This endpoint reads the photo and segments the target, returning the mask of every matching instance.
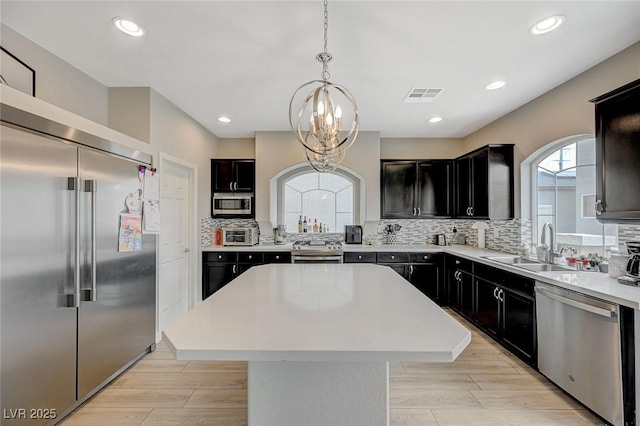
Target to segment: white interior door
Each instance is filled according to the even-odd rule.
[[[189,168],[163,159],[160,177],[161,193],[160,207],[161,211],[161,225],[159,259],[159,291],[158,295],[159,305],[159,331],[161,331],[179,317],[189,311],[190,289],[193,251],[191,233],[191,224],[192,216],[190,210],[193,193],[193,176]]]

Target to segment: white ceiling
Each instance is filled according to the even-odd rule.
[[[328,51],[334,55],[329,67],[331,81],[346,86],[356,97],[361,117],[361,130],[380,131],[382,137],[463,137],[502,116],[640,40],[640,1],[329,1]],[[253,137],[256,130],[288,130],[288,108],[291,95],[301,83],[320,78],[321,65],[314,58],[323,49],[323,5],[321,0],[287,1],[45,1],[1,1],[2,22],[107,86],[151,86],[221,138]],[[527,32],[535,21],[559,12],[567,17],[564,25],[554,32],[538,37]],[[148,32],[144,38],[132,38],[118,32],[110,22],[115,15],[135,20]],[[434,103],[401,103],[413,87],[444,88]],[[503,89],[489,93],[484,86],[497,78],[508,81]],[[233,121],[224,125],[216,120],[219,115],[228,115]],[[441,123],[429,124],[426,120],[435,115],[445,118]]]

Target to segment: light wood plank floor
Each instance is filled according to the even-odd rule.
[[[390,405],[391,424],[395,426],[432,425],[580,425],[605,424],[544,378],[452,311],[446,310],[472,331],[472,343],[454,363],[392,363],[390,378]],[[61,424],[65,426],[112,425],[247,425],[247,379],[246,362],[226,362],[176,361],[163,343],[155,352],[148,355],[78,409]]]

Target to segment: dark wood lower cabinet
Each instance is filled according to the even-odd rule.
[[[221,251],[219,252],[203,252],[202,300],[205,299],[223,287],[237,277],[252,267],[257,265],[271,263],[291,263],[291,256],[290,252],[248,252],[244,251],[240,252]]]
[[[512,352],[518,352],[520,357],[530,362],[535,358],[535,338],[536,334],[535,313],[535,303],[533,298],[521,295],[508,289],[503,289],[503,339],[504,343],[512,348]]]
[[[473,275],[462,270],[459,275],[460,279],[459,290],[459,312],[468,319],[472,321],[476,321],[475,302],[475,286],[473,280]]]
[[[475,276],[475,283],[477,295],[477,324],[484,331],[493,337],[515,355],[535,367],[537,363],[535,309],[534,284],[533,280],[483,265],[477,269],[482,273],[482,277]]]
[[[235,263],[231,264],[222,263],[218,264],[205,264],[203,278],[203,300],[220,289],[234,279],[236,275],[237,267]]]
[[[424,294],[438,303],[444,303],[444,288],[441,282],[441,267],[437,264],[432,263],[428,264],[424,264],[410,265],[409,270],[409,281]]]
[[[499,287],[489,282],[482,279],[476,279],[475,281],[477,294],[477,323],[487,332],[495,337],[499,335],[500,321],[500,311],[501,303],[498,295],[499,291]]]
[[[530,279],[476,262],[452,256],[446,258],[447,300],[449,306],[473,323],[517,356],[534,367],[537,367],[536,329],[535,312],[534,281]]]

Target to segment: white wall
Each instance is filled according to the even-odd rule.
[[[107,125],[107,88],[92,78],[3,24],[0,24],[0,44],[7,50],[20,59],[36,71],[36,97],[40,99],[103,125]]]
[[[108,90],[108,126],[113,129],[129,135],[144,142],[150,143],[151,139],[150,133],[151,111],[151,88],[147,87],[110,87]]]
[[[381,138],[380,145],[380,159],[453,159],[465,153],[463,149],[463,140],[455,138]]]
[[[239,138],[231,139],[219,139],[218,146],[218,158],[239,159],[255,159],[255,138],[249,138],[243,139]]]

